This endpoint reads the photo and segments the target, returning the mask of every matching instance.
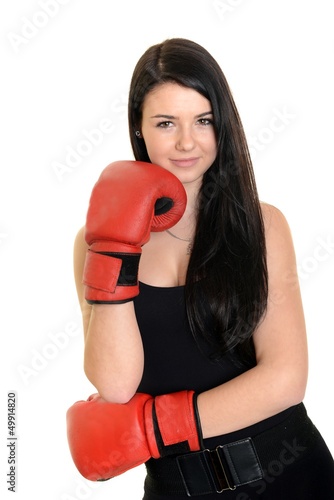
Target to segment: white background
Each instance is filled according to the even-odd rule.
[[[83,341],[72,272],[72,248],[75,234],[84,221],[90,191],[101,170],[112,161],[132,158],[127,132],[126,105],[130,77],[135,63],[148,46],[174,36],[190,38],[205,46],[219,62],[230,84],[250,142],[261,199],[278,206],[288,218],[294,238],[308,330],[310,357],[309,384],[305,400],[309,413],[334,452],[333,415],[331,407],[333,379],[333,301],[334,264],[333,185],[331,181],[333,129],[333,31],[330,0],[220,0],[171,0],[164,2],[153,0],[80,0],[1,1],[1,109],[0,257],[1,273],[1,351],[0,498],[14,498],[7,490],[7,391],[17,391],[17,499],[56,500],[124,498],[142,499],[143,466],[105,483],[91,483],[81,478],[70,457],[66,437],[65,412],[74,401],[85,398],[95,390],[86,379],[82,369]],[[101,139],[87,145],[87,134],[102,125]],[[70,152],[79,151],[70,165]]]

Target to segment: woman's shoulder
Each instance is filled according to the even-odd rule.
[[[79,251],[79,252],[83,250],[85,251],[87,247],[87,244],[85,240],[85,226],[82,226],[77,232],[74,239],[74,252]]]
[[[85,227],[81,227],[78,231],[74,239],[73,252],[74,269],[77,285],[81,283],[82,272],[83,270],[86,253],[88,246],[85,240]]]
[[[269,233],[279,231],[286,231],[290,232],[290,228],[286,217],[281,210],[277,207],[273,205],[266,202],[262,202],[260,203],[262,214],[263,220],[266,233]]]
[[[293,240],[290,227],[287,218],[280,209],[275,206],[268,203],[261,202],[262,215],[264,224],[267,253],[270,262],[278,264],[280,262],[288,260],[291,264],[295,258],[295,254]]]

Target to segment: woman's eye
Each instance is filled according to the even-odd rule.
[[[159,122],[157,125],[157,127],[163,128],[167,128],[171,126],[172,124],[173,123],[169,121],[165,121],[163,122]]]
[[[205,118],[200,119],[198,122],[200,125],[204,125],[205,126],[213,124],[212,120]]]

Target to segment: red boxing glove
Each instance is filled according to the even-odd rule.
[[[197,451],[202,448],[202,437],[196,402],[197,397],[193,391],[182,391],[166,395],[158,396],[154,398],[146,394],[138,393],[126,404],[108,403],[97,394],[92,396],[86,401],[78,401],[67,410],[67,434],[70,451],[74,462],[78,470],[85,478],[93,481],[110,479],[153,458],[158,458],[169,455]]]
[[[151,231],[163,231],[175,225],[183,215],[186,205],[186,195],[183,185],[172,173],[161,167],[150,163],[135,161],[119,161],[111,164],[104,169],[92,191],[86,220],[85,239],[89,246],[84,267],[83,282],[86,286],[85,297],[89,303],[122,303],[133,299],[139,292],[137,277],[141,248],[149,239]]]

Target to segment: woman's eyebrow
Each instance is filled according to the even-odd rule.
[[[159,118],[172,119],[176,119],[178,118],[172,115],[158,114],[150,117],[151,118]]]
[[[208,111],[203,113],[202,113],[198,115],[196,115],[196,118],[200,118],[205,116],[208,115],[213,115],[213,112],[212,111]]]
[[[158,114],[150,117],[151,118],[157,118],[174,119],[178,119],[179,117],[172,115],[162,114]],[[196,117],[194,118],[200,118],[209,115],[213,115],[212,111],[207,111],[194,116]]]

